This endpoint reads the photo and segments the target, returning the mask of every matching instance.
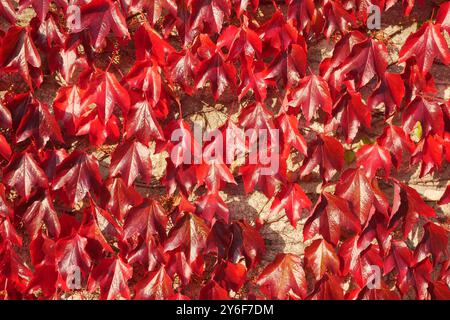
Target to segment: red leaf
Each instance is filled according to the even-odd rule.
[[[224,261],[219,264],[216,268],[214,272],[214,280],[221,286],[228,290],[232,290],[238,292],[243,286],[247,279],[247,270],[244,264],[237,263],[235,264],[228,261]]]
[[[128,187],[121,177],[109,179],[105,182],[105,186],[107,187],[110,194],[110,198],[106,208],[117,218],[122,221],[130,209],[138,205],[142,202],[142,198],[140,194],[135,191],[133,187]]]
[[[350,73],[355,74],[356,86],[357,89],[366,85],[376,76],[380,79],[384,79],[385,74],[388,63],[388,55],[386,46],[382,43],[369,38],[365,41],[358,43],[353,46],[350,54],[335,72],[335,77],[339,78],[343,78]]]
[[[282,131],[283,135],[281,136],[283,140],[279,143],[284,146],[282,154],[287,157],[290,152],[290,147],[293,147],[303,154],[307,156],[307,146],[306,142],[304,138],[300,133],[298,128],[299,128],[298,120],[295,116],[286,114],[285,113],[280,115],[277,119],[278,124]]]
[[[5,72],[9,73],[14,72],[18,72],[32,90],[32,80],[38,87],[42,82],[41,59],[39,54],[30,36],[30,29],[16,26],[12,26],[8,30],[2,40],[2,44],[0,50],[0,68]]]
[[[400,109],[402,100],[405,95],[405,86],[401,77],[401,75],[393,73],[384,73],[384,77],[382,79],[379,83],[376,90],[372,94],[369,98],[367,103],[370,109],[373,110],[381,104],[383,104],[385,109],[385,118],[389,117],[396,110]]]
[[[55,247],[55,254],[59,272],[63,279],[66,286],[69,286],[71,278],[79,272],[82,275],[86,277],[89,273],[91,265],[91,259],[85,250],[88,242],[86,238],[81,236],[77,232],[71,236],[58,240]],[[73,289],[69,287],[68,289]]]
[[[339,183],[336,186],[335,194],[340,197],[347,200],[350,204],[350,206],[359,218],[361,225],[364,226],[369,221],[375,210],[373,204],[375,200],[375,194],[370,183],[361,169],[350,169],[343,173]]]
[[[164,252],[181,251],[186,255],[187,263],[192,264],[202,257],[202,252],[204,251],[206,244],[206,240],[209,230],[203,220],[195,215],[187,212],[183,217],[180,218],[170,232],[167,240],[164,246]]]
[[[382,168],[384,171],[384,176],[389,177],[391,169],[392,163],[390,154],[387,149],[377,143],[370,145],[365,145],[359,149],[356,153],[357,160],[357,164],[362,167],[366,170],[366,176],[371,179],[376,175],[378,169]]]
[[[414,57],[421,71],[425,73],[429,71],[435,58],[437,57],[445,64],[450,64],[450,51],[444,38],[441,33],[440,26],[439,24],[434,24],[431,22],[425,22],[417,32],[409,36],[404,45],[400,50],[398,63],[406,62],[410,57]]]
[[[312,239],[315,235],[320,234],[324,239],[333,244],[336,245],[342,236],[346,235],[348,233],[358,233],[361,229],[359,220],[350,209],[347,201],[341,198],[327,192],[323,192],[304,225],[303,234],[305,240]]]
[[[294,294],[301,297],[302,299],[306,297],[307,289],[307,284],[300,257],[296,255],[287,253],[289,254],[278,254],[275,258],[261,273],[258,277],[257,282],[263,292],[271,299],[285,299],[293,293]]]
[[[149,148],[135,140],[129,140],[118,146],[112,155],[110,167],[110,176],[113,177],[122,176],[127,185],[131,186],[139,175],[143,178],[146,183],[149,183],[151,179],[151,162]]]
[[[300,171],[302,177],[310,174],[318,165],[319,167],[320,175],[324,181],[329,181],[337,171],[341,170],[344,164],[344,149],[341,143],[333,137],[321,134],[311,144],[308,148],[308,154],[302,164]]]
[[[165,300],[173,293],[172,280],[169,276],[165,270],[165,269],[162,265],[159,270],[150,272],[139,282],[135,285],[135,299],[142,300]]]
[[[391,226],[400,219],[404,219],[402,232],[405,240],[418,221],[420,215],[426,218],[435,217],[436,215],[434,209],[427,205],[416,190],[400,182],[395,182],[394,195],[394,202],[392,206],[392,215],[390,221]]]
[[[158,201],[146,199],[142,204],[131,209],[125,220],[123,236],[125,240],[129,239],[134,236],[140,235],[147,241],[151,240],[151,236],[159,236],[160,238],[164,238],[166,233],[166,228],[168,220],[167,213]]]
[[[297,183],[292,183],[283,187],[277,195],[274,200],[271,207],[271,214],[275,215],[284,210],[291,223],[291,225],[295,228],[297,224],[297,221],[301,219],[302,215],[302,209],[310,207],[312,203],[304,192],[301,188]]]
[[[289,106],[296,108],[300,108],[308,124],[314,116],[319,108],[331,115],[332,101],[328,85],[320,76],[311,75],[304,78],[300,81],[298,89],[293,94],[293,99],[289,102]]]
[[[236,84],[236,71],[234,66],[230,63],[226,62],[221,52],[207,35],[200,35],[201,47],[202,49],[210,51],[207,57],[197,67],[195,71],[197,75],[195,81],[196,88],[204,87],[207,82],[209,81],[214,98],[216,100],[222,95],[227,87],[234,87]]]
[[[418,262],[424,260],[427,256],[431,254],[433,258],[433,264],[435,265],[439,262],[448,258],[448,238],[449,230],[443,226],[441,226],[432,222],[427,222],[424,226],[424,235],[419,243],[416,247],[414,255],[416,261]]]
[[[46,192],[46,196],[42,199],[37,200],[32,203],[24,214],[23,217],[23,221],[26,227],[28,232],[31,239],[34,239],[37,235],[39,230],[41,230],[42,224],[45,224],[47,230],[49,234],[52,238],[56,238],[60,235],[61,228],[57,213],[53,205],[50,195]]]
[[[105,125],[111,117],[113,113],[115,104],[119,105],[124,115],[127,114],[130,107],[130,98],[127,92],[117,80],[114,74],[97,69],[89,83],[89,86],[86,93],[86,104],[95,103],[97,107],[100,118]],[[94,0],[92,3],[96,1],[110,1],[108,0]]]
[[[120,39],[127,39],[130,37],[125,19],[121,12],[117,3],[114,3],[110,0],[94,0],[81,6],[80,10],[81,20],[81,24],[79,30],[75,25],[73,28],[73,32],[79,32],[86,29],[89,33],[91,38],[91,43],[95,49],[99,49],[103,44],[106,37],[111,29],[112,29],[115,35]]]
[[[133,100],[131,107],[127,116],[125,134],[125,138],[130,139],[128,138],[136,137],[142,144],[148,145],[153,139],[164,140],[164,135],[162,130],[156,118],[151,104],[145,99],[140,99],[136,100]]]
[[[100,264],[93,269],[88,281],[88,287],[90,291],[93,291],[100,287],[100,299],[105,300],[112,300],[121,297],[126,299],[130,299],[130,291],[127,282],[131,279],[133,272],[132,267],[126,263],[123,259],[119,257],[109,258],[101,260]]]
[[[28,200],[33,192],[39,188],[48,189],[48,181],[47,177],[34,158],[32,153],[28,151],[23,151],[25,152],[15,154],[8,165],[3,171],[3,179],[4,183],[11,187],[14,187],[21,196]]]
[[[102,181],[97,160],[93,156],[81,151],[74,151],[58,166],[52,185],[53,190],[60,190],[65,193],[65,197],[68,202],[72,206],[85,198],[85,195],[93,193],[99,196],[102,185]]]
[[[340,272],[339,265],[339,260],[334,248],[331,244],[326,241],[322,239],[318,239],[314,241],[309,246],[305,248],[305,261],[306,265],[313,273],[317,281],[318,280],[322,279],[324,275],[331,272],[339,276]]]
[[[218,284],[213,280],[210,280],[200,291],[199,299],[202,300],[228,300],[230,299],[227,291]]]
[[[403,128],[405,132],[410,133],[414,128],[417,122],[420,121],[423,131],[424,135],[428,135],[432,131],[437,134],[442,135],[444,130],[444,122],[443,113],[441,108],[436,101],[421,97],[416,97],[413,101],[409,103],[402,113],[402,122]]]
[[[442,24],[441,25],[441,27],[448,32],[450,32],[450,2],[446,2],[442,4],[441,4],[438,12],[436,18],[436,23]]]
[[[12,152],[11,148],[7,141],[5,137],[0,133],[0,156],[2,156],[5,160],[9,160],[10,156],[11,156]]]
[[[409,137],[405,133],[402,128],[392,125],[385,128],[382,134],[378,139],[379,144],[383,147],[390,151],[392,162],[394,166],[398,169],[400,168],[405,152],[412,153],[415,147],[414,144]]]
[[[334,117],[331,121],[331,125],[333,128],[337,127],[337,128],[341,127],[347,143],[351,143],[357,135],[360,126],[363,125],[367,128],[371,128],[371,111],[363,101],[361,94],[348,87],[347,88],[347,94],[345,94],[339,98],[334,107],[333,112]]]

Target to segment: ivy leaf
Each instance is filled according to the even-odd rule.
[[[110,176],[113,177],[121,176],[127,184],[127,186],[131,186],[139,175],[143,178],[146,183],[149,183],[151,179],[151,162],[149,148],[135,140],[129,140],[118,146],[112,155],[110,167]]]
[[[200,62],[195,71],[197,75],[195,81],[196,88],[204,87],[207,82],[209,81],[214,98],[216,100],[222,95],[227,87],[231,87],[236,85],[236,71],[234,66],[230,63],[225,61],[225,59],[220,51],[207,35],[200,35],[200,40],[202,48],[206,51],[210,51],[206,59]]]
[[[30,151],[25,151],[17,154],[15,154],[12,158],[10,162],[3,170],[3,182],[10,187],[14,187],[21,196],[28,200],[33,193],[39,188],[45,189],[48,188],[48,181],[47,177],[39,165]]]
[[[320,234],[324,239],[333,244],[336,245],[342,236],[349,233],[357,233],[361,231],[361,228],[359,220],[355,214],[350,209],[347,201],[337,196],[331,194],[327,192],[323,192],[317,202],[304,225],[303,234],[305,240],[313,238],[316,234]]]
[[[423,73],[427,73],[430,70],[435,58],[438,57],[443,64],[450,64],[450,51],[444,38],[441,33],[439,24],[434,24],[431,22],[425,22],[418,31],[408,37],[406,42],[400,50],[398,63],[406,62],[409,58],[414,57],[420,69]]]
[[[167,240],[164,245],[164,252],[180,251],[184,253],[188,264],[192,264],[196,262],[196,260],[202,259],[202,253],[206,246],[206,239],[208,235],[209,229],[203,220],[195,215],[187,212],[183,217],[180,218],[170,232]]]
[[[293,97],[288,105],[296,108],[300,108],[308,124],[314,116],[319,108],[331,115],[332,101],[328,85],[320,76],[314,75],[309,76],[305,77],[300,81],[298,89],[293,92]]]
[[[61,228],[59,220],[58,215],[53,205],[52,200],[48,191],[42,199],[38,199],[31,204],[27,209],[22,218],[31,239],[35,239],[37,235],[44,223],[49,234],[53,238],[57,238],[61,232]]]
[[[297,224],[297,221],[301,219],[302,213],[302,209],[310,207],[312,203],[304,192],[301,188],[299,184],[295,183],[291,183],[283,187],[277,195],[274,200],[271,207],[271,214],[275,215],[284,210],[291,223],[291,225],[295,228]]]
[[[86,248],[88,241],[85,237],[81,236],[77,233],[76,233],[71,236],[57,240],[55,247],[55,254],[59,272],[67,287],[67,282],[73,274],[75,268],[79,268],[81,275],[86,277],[89,273],[92,262],[91,257],[86,253]]]
[[[329,272],[339,275],[340,273],[339,264],[339,259],[333,247],[330,243],[325,240],[321,239],[317,239],[312,242],[309,246],[305,248],[305,262],[307,267],[312,270],[317,281],[323,278],[323,276]]]
[[[300,174],[302,177],[310,174],[318,165],[319,167],[320,175],[324,181],[329,181],[337,171],[341,170],[344,165],[344,149],[342,145],[339,141],[332,137],[321,133],[308,147],[308,154],[302,164],[300,170]]]
[[[413,142],[411,140],[405,133],[402,128],[392,125],[385,128],[382,134],[378,139],[379,144],[390,152],[393,165],[399,170],[403,160],[403,155],[407,152],[412,153],[415,147]]]
[[[109,0],[95,0],[82,5],[80,9],[81,19],[81,23],[79,27],[75,26],[73,28],[73,32],[79,32],[83,30],[87,30],[91,39],[91,43],[95,49],[99,49],[103,44],[106,37],[111,29],[112,29],[114,33],[120,40],[129,38],[130,36],[127,27],[126,21],[119,8],[118,4]]]
[[[405,132],[409,133],[413,130],[418,120],[421,124],[423,129],[424,134],[427,135],[432,131],[437,134],[442,135],[444,128],[444,123],[443,112],[441,108],[437,102],[433,100],[427,98],[421,97],[417,97],[409,103],[405,109],[402,114],[402,122],[403,128]]]
[[[91,292],[100,287],[100,299],[105,300],[112,300],[121,297],[126,299],[130,299],[130,292],[127,281],[131,279],[133,272],[133,268],[125,262],[121,257],[114,257],[112,258],[106,258],[101,260],[100,264],[93,269],[88,280],[88,288]]]
[[[375,208],[373,204],[375,200],[375,194],[370,183],[361,169],[349,169],[343,173],[339,182],[336,186],[335,194],[340,197],[350,202],[350,206],[359,218],[361,225],[366,225],[366,224],[374,213]]]
[[[378,169],[383,168],[385,177],[389,177],[391,169],[392,163],[390,154],[388,150],[382,146],[377,143],[370,145],[365,145],[358,150],[356,154],[357,160],[357,164],[362,167],[366,170],[366,176],[371,179],[376,175]]]
[[[297,295],[303,298],[306,296],[307,288],[306,278],[302,266],[301,258],[296,255],[288,253],[289,254],[278,254],[275,258],[261,273],[258,277],[257,283],[269,298],[281,300],[287,298],[292,292]]]
[[[404,239],[406,239],[418,221],[420,216],[427,218],[435,217],[436,215],[435,211],[428,205],[424,201],[416,190],[396,180],[394,188],[394,201],[392,207],[392,215],[390,221],[390,226],[394,225],[400,219],[404,219],[402,230]]]
[[[72,206],[84,199],[87,194],[94,194],[99,195],[102,188],[102,181],[97,160],[93,156],[81,151],[74,151],[65,159],[58,165],[52,186],[53,190],[61,190],[65,195],[67,202]]]
[[[135,299],[140,300],[165,300],[173,293],[172,280],[162,265],[157,271],[152,271],[147,274],[141,281],[136,284],[135,289],[136,293],[135,295]]]
[[[27,84],[31,90],[33,90],[32,83],[39,87],[43,80],[41,68],[41,59],[39,53],[36,48],[30,34],[30,28],[26,28],[17,26],[11,26],[5,35],[2,39],[2,45],[0,49],[0,67],[3,72],[9,73],[18,72]]]

